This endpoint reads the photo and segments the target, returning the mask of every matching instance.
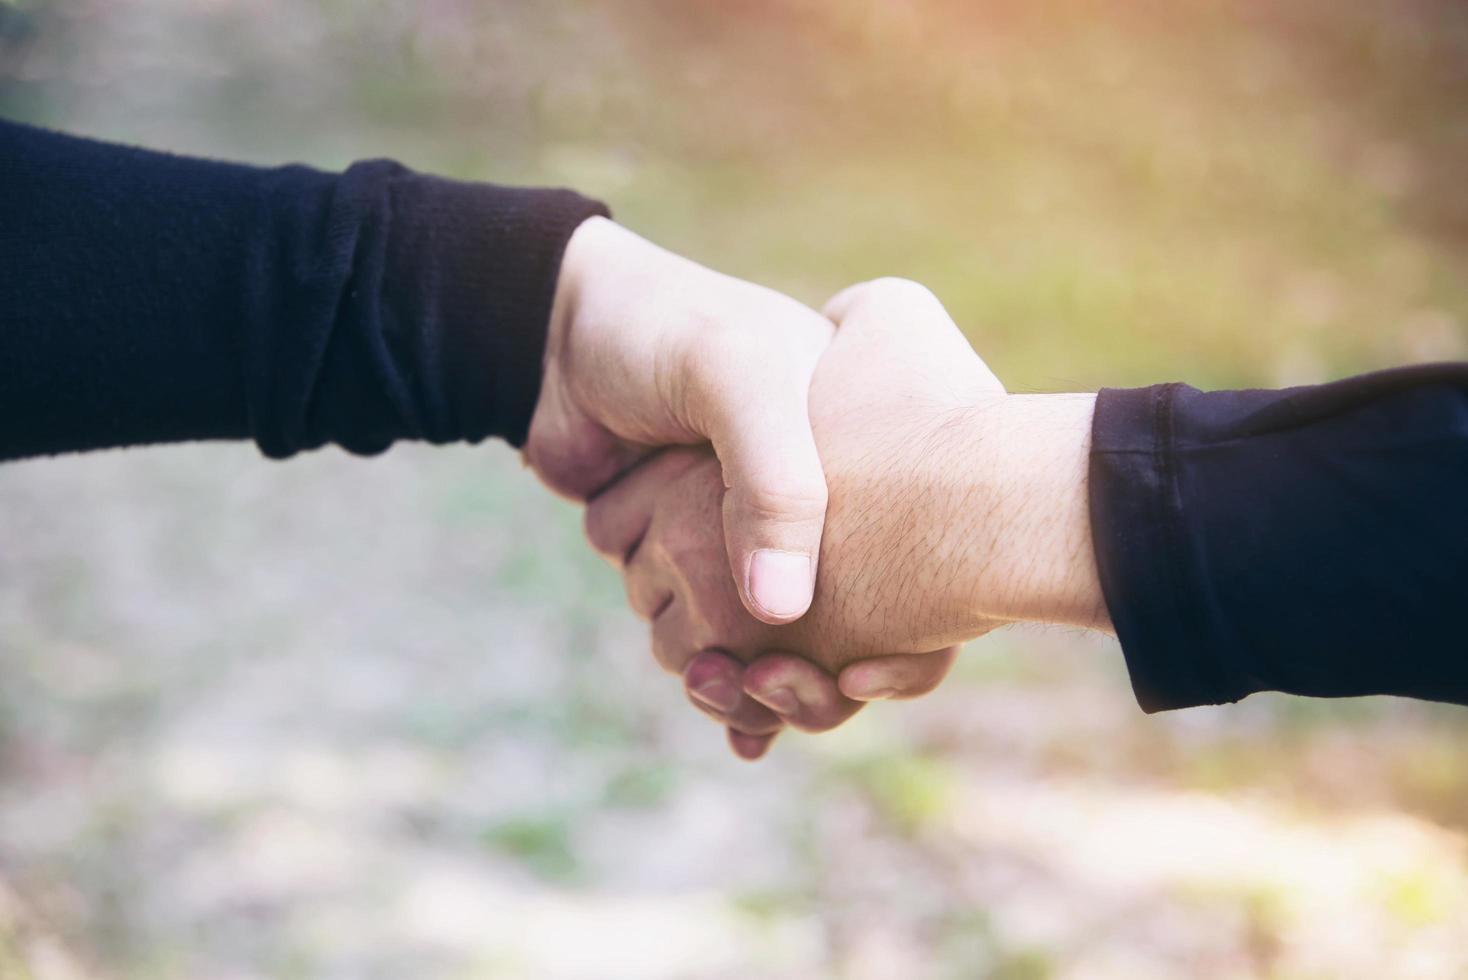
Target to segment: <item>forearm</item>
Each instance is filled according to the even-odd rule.
[[[339,175],[294,166],[272,170],[170,156],[0,123],[0,305],[5,324],[0,359],[0,458],[163,441],[251,437],[273,457],[332,442],[360,452],[380,451],[396,439],[476,440],[493,434],[522,440],[539,384],[541,354],[561,250],[577,223],[602,208],[567,192],[517,190],[436,180],[383,161],[360,164]]]
[[[1044,622],[1107,630],[1111,627],[1096,567],[1088,503],[1088,470],[1095,396],[1091,394],[1006,395],[982,412],[979,420],[982,459],[977,478],[987,484],[984,496],[992,510],[975,530],[981,574],[973,595],[990,617],[1003,620]]]
[[[1468,655],[1463,655],[1457,611],[1468,583],[1468,523],[1461,518],[1468,495],[1468,365],[1447,365],[1380,373],[1309,389],[1202,393],[1177,385],[1090,395],[1003,396],[974,411],[968,450],[970,521],[964,538],[974,572],[963,580],[976,608],[991,620],[1064,623],[1118,632],[1139,701],[1147,711],[1230,701],[1264,689],[1320,696],[1395,694],[1468,703]]]

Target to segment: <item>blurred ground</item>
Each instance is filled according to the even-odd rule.
[[[845,978],[1458,977],[1468,974],[1468,711],[1384,699],[1326,704],[1261,695],[1238,706],[1146,718],[1134,707],[1115,645],[1062,632],[1012,631],[974,644],[946,689],[921,704],[878,706],[832,737],[786,737],[765,764],[739,765],[651,662],[613,576],[582,547],[575,510],[545,497],[505,449],[399,447],[373,461],[327,452],[272,465],[247,446],[189,446],[11,465],[0,470],[0,873],[0,977],[246,978],[250,977]],[[1051,390],[1180,379],[1207,386],[1303,382],[1468,351],[1468,14],[1448,1],[1160,3],[769,0],[531,4],[201,0],[0,1],[0,113],[90,134],[209,155],[338,166],[367,155],[476,179],[567,183],[609,200],[623,221],[675,249],[815,302],[854,279],[897,273],[930,283],[1012,389]]]

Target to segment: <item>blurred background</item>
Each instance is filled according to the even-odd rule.
[[[836,735],[782,737],[767,762],[741,765],[651,660],[614,575],[582,546],[578,511],[543,494],[505,447],[399,448],[370,461],[327,450],[275,465],[245,444],[139,450],[0,467],[0,978],[249,978],[972,978],[1447,978],[1468,976],[1468,711],[1388,699],[1325,703],[1258,695],[1237,706],[1146,717],[1135,707],[1115,644],[1062,631],[1012,630],[971,645],[946,688],[919,704],[874,706]],[[1468,353],[1468,10],[1450,0],[1291,1],[651,0],[474,3],[469,0],[0,0],[0,116],[181,152],[334,168],[373,155],[464,178],[571,185],[609,201],[623,222],[677,251],[816,303],[849,282],[877,275],[908,275],[932,286],[1012,390],[1041,391],[1185,380],[1201,386],[1284,385]]]

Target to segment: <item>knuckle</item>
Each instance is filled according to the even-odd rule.
[[[928,300],[933,299],[934,295],[928,287],[916,281],[900,277],[884,277],[873,281],[871,285],[877,295],[884,298],[911,300]]]
[[[583,520],[583,529],[588,542],[597,553],[609,559],[621,557],[621,550],[616,545],[616,536],[613,529],[613,523],[607,507],[593,503],[586,510]]]
[[[615,473],[616,468],[622,465],[615,441],[604,429],[579,416],[538,414],[533,421],[524,452],[525,461],[542,481],[555,492],[574,500],[585,501]]]
[[[768,638],[771,628],[752,617],[744,607],[734,586],[732,576],[723,568],[723,581],[716,592],[712,590],[701,596],[694,616],[690,617],[691,638],[699,649],[720,649],[742,658],[758,648],[762,641]]]
[[[891,664],[885,663],[875,664],[867,676],[867,682],[875,686],[886,687],[896,692],[896,697],[900,699],[918,698],[932,692],[944,678],[941,674],[935,675],[921,670],[919,664],[899,661]]]
[[[935,690],[940,683],[940,679],[924,678],[911,678],[904,681],[899,681],[889,685],[896,693],[895,698],[904,700],[925,696]]]
[[[699,652],[690,658],[685,665],[684,674],[685,687],[692,689],[720,679],[736,685],[742,684],[743,668],[740,663],[717,649],[700,648]]]
[[[625,582],[625,591],[628,606],[637,617],[645,622],[651,619],[652,603],[648,600],[644,599],[642,590],[630,579]]]
[[[564,452],[562,446],[543,442],[528,444],[525,455],[527,463],[539,479],[553,492],[568,499],[579,502],[586,500],[594,488],[594,477],[580,460]]]
[[[738,501],[739,506],[748,515],[763,522],[806,522],[818,520],[824,515],[828,502],[828,489],[823,481],[795,480],[781,483],[754,482],[742,489]]]
[[[931,306],[939,302],[934,293],[926,286],[913,280],[897,277],[884,277],[872,280],[857,287],[852,308],[863,309],[870,313],[881,315],[903,311],[909,311],[918,306]]]
[[[671,593],[658,590],[649,583],[635,576],[628,576],[625,583],[628,605],[639,618],[645,621],[652,621],[660,611],[666,607],[670,600]]]
[[[662,632],[655,630],[652,643],[652,652],[655,660],[663,670],[676,676],[682,676],[694,656],[694,652],[680,637],[668,632]]]
[[[716,534],[720,529],[711,523],[687,521],[676,521],[660,528],[656,542],[651,542],[653,550],[663,564],[679,573],[686,579],[706,564],[718,562],[722,551],[722,539]]]

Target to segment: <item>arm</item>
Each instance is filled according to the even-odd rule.
[[[1101,579],[1140,704],[1149,711],[1234,700],[1264,689],[1324,697],[1391,694],[1468,704],[1468,662],[1461,633],[1468,570],[1468,365],[1436,365],[1388,371],[1324,385],[1275,391],[1201,392],[1179,385],[1100,393],[1091,463],[1091,504]]]
[[[502,188],[424,177],[385,160],[360,163],[337,175],[295,166],[270,170],[173,156],[0,123],[0,312],[0,459],[152,442],[251,437],[274,458],[333,442],[359,453],[379,452],[401,437],[443,442],[500,436],[527,448],[527,459],[553,488],[585,500],[652,448],[711,442],[724,460],[731,499],[724,524],[731,543],[730,569],[751,612],[773,623],[798,619],[809,603],[827,494],[805,407],[809,378],[831,332],[829,321],[788,297],[714,272],[663,250],[604,219],[604,207],[568,191]]]
[[[809,603],[826,492],[807,417],[804,391],[831,330],[828,320],[786,297],[699,267],[603,220],[604,207],[568,191],[507,188],[437,179],[382,161],[360,163],[337,175],[296,166],[268,170],[110,145],[0,122],[0,459],[168,441],[252,438],[274,458],[333,442],[357,452],[374,453],[405,437],[441,442],[498,436],[520,445],[539,474],[562,493],[584,500],[661,444],[712,442],[719,447],[735,505],[725,509],[734,579],[748,608],[772,622],[796,619]],[[807,727],[830,727],[853,710],[843,703],[840,711],[801,715]],[[833,677],[810,679],[832,701],[840,701]],[[772,731],[780,722],[765,712],[759,724]],[[757,556],[775,551],[775,568]]]
[[[546,330],[563,248],[575,229],[603,206],[566,191],[517,189],[468,184],[419,175],[387,161],[362,162],[337,175],[298,166],[267,169],[178,157],[0,123],[0,431],[0,459],[125,445],[197,439],[254,438],[266,454],[279,458],[332,441],[356,452],[378,452],[402,437],[442,442],[499,436],[523,442],[539,387]]]
[[[1309,389],[1203,394],[1178,386],[1091,395],[1007,395],[928,294],[907,283],[875,283],[844,294],[827,307],[839,329],[812,385],[812,418],[832,492],[819,581],[810,614],[792,626],[768,628],[734,615],[719,583],[698,570],[718,561],[721,542],[703,531],[718,491],[695,461],[655,461],[662,470],[594,507],[588,523],[597,546],[612,552],[634,528],[647,530],[626,570],[630,590],[665,612],[653,624],[659,654],[697,666],[705,648],[722,648],[748,663],[743,688],[762,703],[791,684],[788,669],[777,683],[764,668],[770,651],[795,654],[840,675],[841,690],[852,699],[890,696],[905,676],[900,655],[866,661],[883,650],[918,654],[961,642],[1005,623],[1028,620],[1109,629],[1115,622],[1142,706],[1149,710],[1226,700],[1269,689],[1328,696],[1385,692],[1468,702],[1468,670],[1453,631],[1468,575],[1468,523],[1457,519],[1468,494],[1468,366],[1409,369]]]
[[[1400,369],[1294,389],[1205,392],[1175,384],[1089,395],[1006,396],[991,418],[976,417],[967,424],[977,456],[961,492],[972,500],[976,484],[994,487],[983,522],[962,526],[963,540],[986,558],[971,593],[991,618],[1081,625],[1118,633],[1139,705],[1150,711],[1235,701],[1261,690],[1324,697],[1389,694],[1468,704],[1468,661],[1460,634],[1468,563],[1468,365],[1450,364]]]

